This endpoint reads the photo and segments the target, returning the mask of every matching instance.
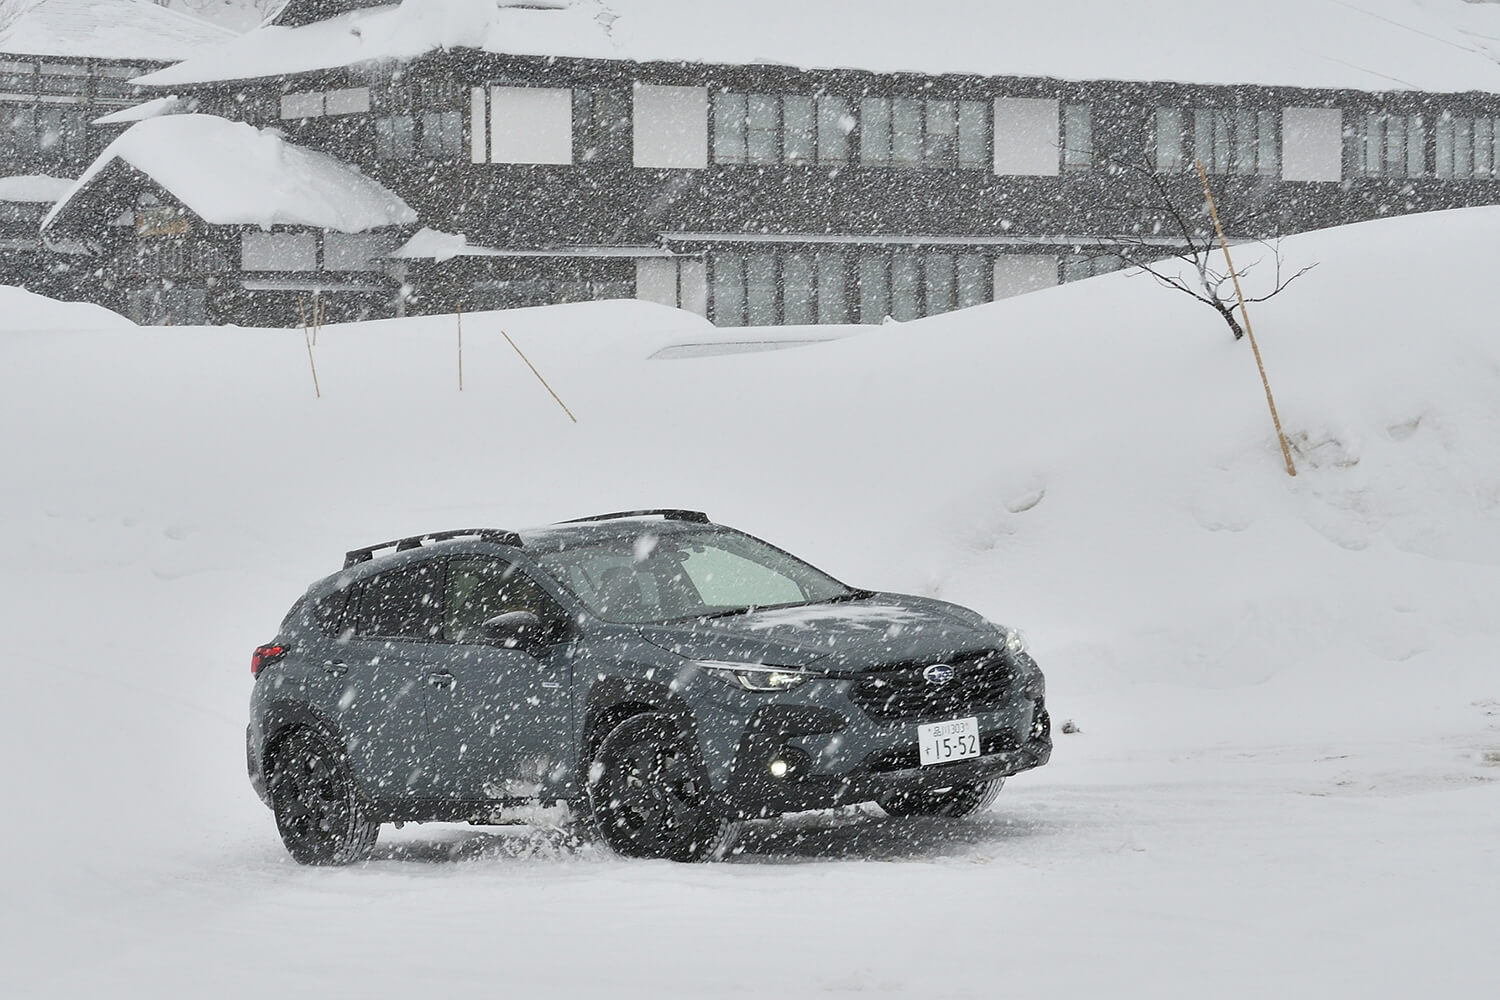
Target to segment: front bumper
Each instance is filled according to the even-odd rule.
[[[890,792],[932,790],[1004,778],[1048,763],[1052,749],[1050,720],[1042,699],[1019,701],[1001,712],[980,713],[981,755],[972,759],[921,767],[914,723],[875,725],[858,711],[846,717],[831,709],[784,705],[762,706],[745,729],[721,797],[727,812],[740,817],[762,817],[877,800]],[[768,765],[774,760],[787,764],[784,774],[774,774]]]

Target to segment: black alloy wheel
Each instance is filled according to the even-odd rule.
[[[1004,784],[1004,778],[989,781],[961,784],[938,791],[901,791],[888,793],[877,800],[877,804],[888,814],[894,817],[932,816],[951,818],[961,818],[986,809],[993,805]]]
[[[379,823],[372,821],[358,795],[346,761],[313,732],[298,728],[277,742],[270,755],[269,787],[277,826],[286,849],[297,862],[307,865],[345,865],[368,858],[379,834]]]
[[[687,862],[721,859],[730,849],[740,824],[718,814],[713,807],[707,776],[695,747],[669,715],[653,712],[634,715],[614,728],[601,743],[590,772],[589,792],[592,811],[601,837],[616,854],[632,858],[656,858]]]

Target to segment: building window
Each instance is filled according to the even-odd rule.
[[[1435,124],[1436,175],[1445,178],[1492,178],[1497,172],[1496,138],[1500,136],[1500,118],[1488,116],[1467,116],[1444,113]]]
[[[878,323],[888,316],[903,321],[989,302],[993,293],[988,262],[982,255],[937,249],[873,248],[851,256],[839,251],[799,249],[718,252],[711,257],[712,318],[719,326],[842,324],[857,322]]]
[[[1354,117],[1350,127],[1346,129],[1347,157],[1351,171],[1355,175],[1371,177],[1396,177],[1423,176],[1426,172],[1426,127],[1421,115],[1395,115],[1374,112]]]
[[[50,107],[43,107],[37,111],[37,136],[38,150],[45,156],[55,159],[75,160],[84,158],[88,152],[86,116],[79,110]]]
[[[285,93],[281,98],[280,118],[285,119],[304,119],[323,116],[324,112],[324,94],[320,92]]]
[[[370,90],[362,87],[339,90],[328,91],[324,99],[324,113],[331,116],[358,113],[368,113],[371,108]]]
[[[631,102],[628,93],[610,90],[575,90],[573,95],[575,128],[576,158],[579,163],[597,162],[630,163],[633,159]]]
[[[849,136],[854,126],[850,113],[850,102],[842,97],[719,92],[713,98],[713,139],[714,161],[720,164],[787,165],[836,165],[849,162]]]
[[[375,117],[375,150],[377,158],[391,160],[409,160],[415,156],[415,129],[413,117],[409,114]]]
[[[1092,110],[1090,104],[1066,104],[1063,109],[1063,147],[1062,166],[1065,171],[1073,172],[1090,170],[1094,165]]]
[[[262,232],[254,230],[243,232],[241,242],[241,269],[247,271],[292,271],[305,272],[318,270],[317,239],[313,232]]]
[[[361,271],[381,271],[381,258],[395,249],[395,240],[387,234],[375,233],[348,234],[339,232],[329,232],[324,235],[323,270],[344,272]]]
[[[1061,280],[1065,283],[1102,275],[1122,270],[1126,265],[1122,257],[1112,254],[1086,254],[1078,253],[1063,258]]]
[[[989,165],[989,111],[985,102],[936,99],[869,97],[861,100],[859,126],[861,163],[866,166],[914,169],[983,169]]]
[[[816,323],[846,323],[849,315],[846,261],[841,253],[808,250],[723,252],[711,256],[712,318],[720,326],[810,325]]]
[[[465,152],[462,114],[457,111],[428,111],[421,114],[421,148],[424,156],[437,159],[455,159],[463,156]]]
[[[1157,108],[1154,121],[1154,166],[1160,172],[1172,172],[1186,168],[1199,159],[1207,173],[1271,176],[1279,174],[1279,110],[1199,108],[1186,113],[1177,108]],[[1191,129],[1183,127],[1190,119]]]

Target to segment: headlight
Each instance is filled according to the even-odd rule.
[[[1012,655],[1018,655],[1026,651],[1027,643],[1023,634],[1018,629],[996,626],[997,630],[1001,632],[1003,636],[1005,651]]]
[[[776,666],[718,661],[696,661],[696,665],[708,672],[713,676],[742,690],[760,692],[766,692],[787,690],[802,684],[813,676],[804,671]]]

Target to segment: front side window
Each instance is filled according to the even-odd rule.
[[[443,637],[454,642],[473,642],[481,636],[484,623],[499,615],[520,611],[534,614],[544,622],[557,622],[564,616],[562,610],[544,589],[516,566],[499,560],[475,557],[450,560],[446,579],[443,620]]]
[[[581,600],[592,612],[604,620],[624,624],[641,624],[747,611],[752,609],[827,602],[851,598],[857,593],[813,567],[752,537],[724,530],[659,533],[650,531],[538,555],[542,568]]]

